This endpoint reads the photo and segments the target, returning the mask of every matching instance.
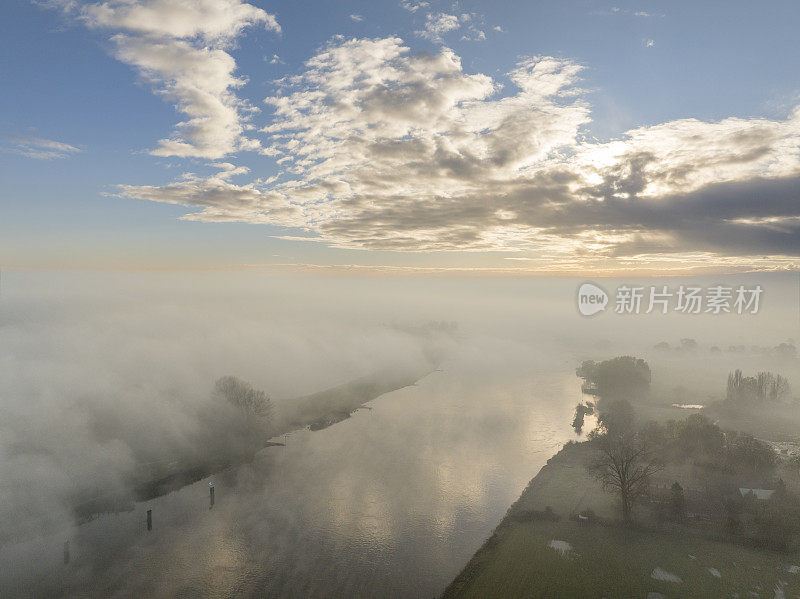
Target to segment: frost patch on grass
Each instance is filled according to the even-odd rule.
[[[774,588],[774,595],[773,599],[785,599],[784,587],[787,583],[783,581],[779,581]]]
[[[719,570],[715,568],[708,568],[709,573],[714,576],[718,578],[721,578],[721,574]]]
[[[565,556],[572,550],[572,546],[568,542],[561,540],[551,540],[548,545],[548,547],[556,551],[563,556]]]
[[[800,572],[800,566],[796,565],[790,565],[786,567],[787,572],[788,572],[792,574],[799,574]]]
[[[678,576],[660,568],[661,567],[656,567],[651,574],[651,578],[656,580],[668,582],[681,583],[682,579]]]

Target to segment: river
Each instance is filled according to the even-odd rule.
[[[580,392],[572,358],[547,356],[525,350],[492,355],[465,345],[448,357],[438,369],[414,385],[383,395],[345,420],[321,431],[300,430],[279,439],[286,446],[265,448],[251,463],[218,474],[160,498],[136,505],[134,511],[102,516],[86,524],[50,536],[1,548],[3,570],[0,579],[5,596],[189,597],[436,597],[488,536],[537,470],[574,434],[569,424]],[[215,484],[215,505],[210,509],[208,482]],[[146,510],[152,510],[153,530],[146,530]],[[69,540],[70,563],[64,565],[64,541]]]

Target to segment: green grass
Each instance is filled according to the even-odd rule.
[[[565,518],[572,512],[576,513],[590,508],[600,517],[611,519],[619,518],[619,506],[614,496],[604,491],[596,478],[592,476],[585,466],[591,455],[589,444],[567,444],[558,454],[549,459],[547,464],[530,483],[509,511],[509,515],[522,510],[543,510],[548,506]]]
[[[645,599],[650,592],[657,592],[671,599],[676,598],[755,597],[774,599],[775,584],[782,584],[785,598],[800,597],[800,575],[787,572],[787,566],[800,564],[800,554],[781,554],[716,540],[700,527],[676,526],[659,531],[600,524],[584,526],[567,519],[570,513],[590,508],[599,516],[613,522],[620,514],[613,494],[605,493],[583,466],[590,453],[586,444],[566,445],[533,479],[497,529],[445,592],[445,599],[464,598],[496,599],[518,598]],[[541,511],[549,506],[563,518],[558,522],[524,520],[520,515],[531,510]],[[651,574],[656,567],[681,577],[681,583],[653,580]],[[574,549],[566,557],[547,547],[551,540],[567,541]],[[716,568],[721,574],[721,579],[712,575],[708,568]],[[643,522],[647,519],[646,510],[639,515]]]
[[[559,522],[508,522],[499,528],[494,537],[475,557],[444,594],[445,598],[593,598],[646,598],[649,592],[658,592],[669,598],[683,598],[742,597],[774,597],[775,584],[782,584],[785,597],[800,597],[800,574],[790,574],[785,566],[800,563],[800,556],[778,554],[720,542],[682,532],[658,533],[603,526],[582,526],[575,522],[563,520]],[[650,575],[657,566],[680,577],[683,582],[677,583],[654,580]],[[572,545],[572,552],[565,557],[547,546],[554,539],[566,541]],[[712,575],[708,568],[716,568],[721,574],[721,579]]]

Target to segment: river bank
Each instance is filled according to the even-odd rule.
[[[601,486],[586,470],[586,462],[591,453],[589,443],[567,443],[534,477],[492,534],[443,593],[442,599],[526,597],[597,598],[729,597],[734,596],[773,597],[796,596],[800,592],[799,555],[778,553],[719,541],[677,526],[654,530],[644,528],[630,529],[615,525],[618,509],[613,495],[604,492]],[[576,513],[593,513],[592,521],[575,518]]]
[[[100,597],[159,596],[256,596],[291,597],[430,598],[439,595],[485,539],[531,478],[573,433],[569,425],[577,384],[569,366],[547,365],[532,371],[531,356],[506,351],[514,360],[503,360],[501,372],[481,351],[459,353],[416,384],[382,395],[334,426],[313,432],[308,426],[289,434],[284,446],[261,451],[248,463],[213,475],[217,503],[210,509],[207,479],[135,506],[134,511],[103,515],[83,525],[3,549],[4,570],[0,582],[2,596],[71,596]],[[70,540],[71,561],[63,565],[63,544]],[[153,530],[146,530],[146,510],[152,510]]]
[[[279,440],[285,435],[300,429],[320,430],[346,419],[367,403],[385,394],[415,384],[433,371],[433,364],[425,364],[418,368],[399,370],[382,370],[307,396],[277,401],[275,407],[275,424],[269,438],[255,439],[253,443],[229,444],[224,452],[198,447],[194,458],[160,462],[139,470],[130,485],[130,490],[124,493],[99,493],[95,496],[76,503],[73,507],[76,523],[84,523],[103,513],[115,513],[133,510],[136,503],[148,501],[185,487],[216,473],[248,462],[259,452],[270,447],[284,446]]]

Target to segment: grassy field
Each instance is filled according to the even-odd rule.
[[[543,510],[548,506],[563,517],[568,517],[570,513],[591,509],[600,517],[612,519],[618,517],[619,508],[613,495],[605,492],[598,481],[587,471],[586,464],[590,457],[588,444],[567,444],[559,453],[549,459],[547,464],[529,484],[515,504],[509,509],[509,518],[525,510]]]
[[[567,446],[551,460],[531,482],[494,533],[444,593],[444,598],[513,598],[635,598],[646,599],[651,592],[670,598],[759,597],[773,599],[800,597],[800,574],[794,566],[800,565],[800,554],[786,555],[713,540],[686,527],[656,532],[600,524],[582,525],[568,519],[569,514],[590,508],[601,518],[618,518],[618,508],[612,495],[605,492],[583,467],[588,454],[585,444]],[[528,521],[522,516],[532,510],[543,511],[548,505],[562,518],[560,522]],[[658,568],[679,578],[680,583],[654,579],[652,574]],[[552,541],[566,542],[572,548],[564,553],[550,547]]]
[[[582,526],[575,522],[563,520],[559,522],[514,522],[500,528],[488,546],[478,554],[445,593],[445,598],[609,598],[646,598],[652,592],[671,598],[756,597],[800,597],[800,574],[790,572],[789,568],[800,561],[800,557],[760,551],[683,534],[643,532],[603,526]],[[655,580],[652,575],[656,567],[680,578],[681,582]],[[548,546],[553,540],[566,541],[573,548],[564,554]],[[716,569],[720,577],[711,574],[710,568]]]

